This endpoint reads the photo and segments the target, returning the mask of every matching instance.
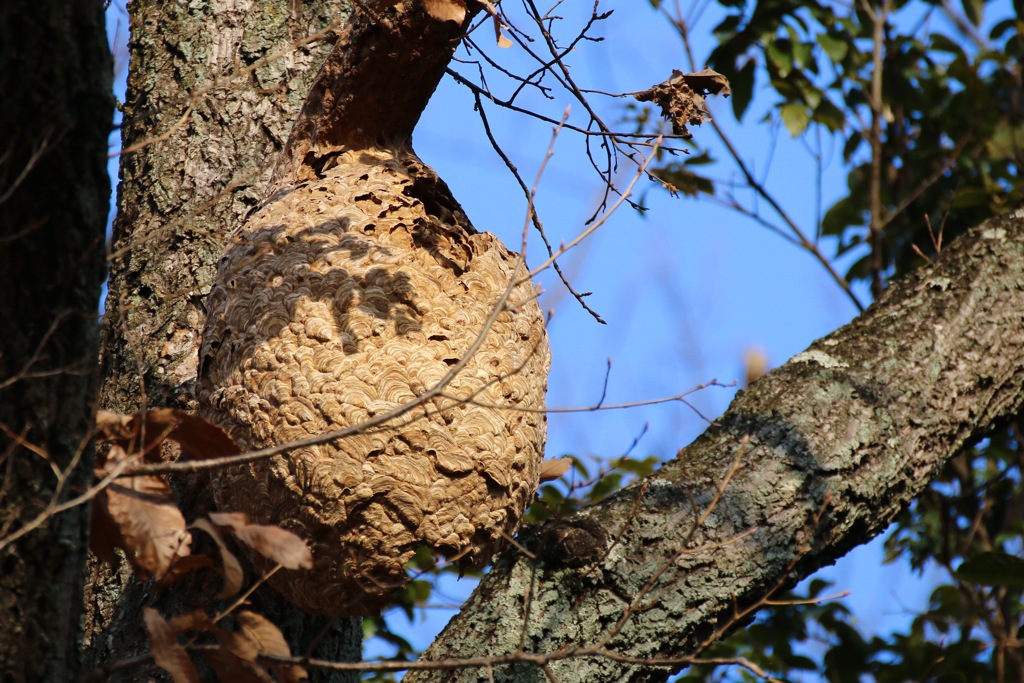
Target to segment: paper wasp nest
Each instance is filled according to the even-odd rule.
[[[311,571],[280,571],[270,582],[303,611],[335,615],[363,614],[380,608],[406,580],[405,566],[418,547],[427,546],[440,555],[480,564],[514,531],[537,486],[545,436],[544,400],[550,359],[542,316],[524,266],[514,273],[517,258],[496,237],[474,230],[442,181],[409,152],[364,149],[346,151],[318,179],[279,191],[251,216],[222,258],[212,292],[202,346],[199,385],[201,412],[226,428],[243,449],[259,449],[355,425],[412,401],[434,387],[473,345],[510,281],[518,281],[480,346],[439,397],[424,402],[397,419],[344,438],[213,473],[213,489],[220,509],[247,512],[256,523],[279,525],[309,540],[316,567]]]

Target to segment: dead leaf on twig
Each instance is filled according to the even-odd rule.
[[[198,675],[185,649],[177,640],[178,631],[166,621],[162,617],[157,610],[146,606],[143,610],[143,619],[150,637],[150,644],[155,663],[172,675],[174,683],[199,683]]]
[[[169,484],[162,477],[149,475],[120,478],[110,483],[98,493],[93,506],[90,547],[97,556],[112,564],[117,563],[116,548],[121,548],[142,578],[156,577],[159,583],[170,583],[197,567],[213,565],[207,556],[190,556],[190,536]],[[111,445],[98,454],[95,465],[95,478],[104,479],[117,468],[142,460],[160,462],[160,444],[167,438],[178,443],[187,458],[201,459],[238,454],[240,449],[223,430],[202,418],[177,409],[159,408],[130,416],[99,410],[96,416],[97,437]]]
[[[250,611],[242,610],[235,617],[237,634],[241,640],[247,641],[248,645],[232,653],[246,660],[250,656],[243,656],[241,652],[251,653],[252,661],[260,654],[267,654],[287,657],[291,655],[290,649],[277,626],[262,616]],[[297,683],[306,677],[307,673],[303,667],[295,665],[269,664],[283,683]]]
[[[685,74],[677,70],[673,70],[672,76],[667,80],[644,91],[632,94],[638,101],[656,103],[661,109],[662,115],[671,121],[674,134],[688,138],[692,136],[686,125],[699,125],[712,118],[707,110],[705,98],[707,94],[729,96],[730,89],[727,77],[708,68],[699,72]]]
[[[174,629],[176,633],[181,633],[192,630],[207,631],[215,628],[210,619],[206,611],[202,607],[198,607],[191,611],[173,616],[166,622]]]
[[[423,0],[423,4],[427,13],[434,18],[441,21],[453,21],[461,24],[465,19],[467,13],[466,6],[463,0]]]
[[[312,555],[305,541],[294,534],[276,526],[252,524],[244,513],[212,513],[208,516],[213,523],[228,530],[244,543],[261,555],[287,569],[312,569],[313,565]]]
[[[559,478],[568,472],[571,467],[572,461],[570,457],[543,460],[540,467],[540,482],[545,482],[554,480]]]
[[[218,528],[209,520],[205,518],[200,518],[193,523],[193,527],[201,529],[211,536],[219,548],[221,557],[221,564],[220,573],[223,580],[223,586],[216,598],[224,600],[238,593],[243,585],[244,573],[238,560],[228,548]]]
[[[167,408],[158,408],[129,416],[102,410],[97,412],[96,421],[97,434],[100,439],[119,445],[124,451],[132,456],[140,456],[151,462],[160,462],[159,446],[166,438],[177,442],[187,457],[194,459],[206,459],[237,454],[242,452],[229,436],[219,427],[200,417],[179,409]]]
[[[167,483],[157,476],[140,476],[126,478],[109,484],[95,499],[93,509],[93,529],[91,547],[98,556],[109,561],[114,560],[113,547],[121,548],[142,578],[156,577],[165,578],[176,560],[188,556],[191,537],[186,529],[184,518]],[[100,479],[108,475],[104,465],[115,464],[128,456],[119,445],[113,445],[95,471]]]

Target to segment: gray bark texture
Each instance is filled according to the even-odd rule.
[[[0,2],[0,268],[0,601],[0,679],[9,683],[75,680],[78,670],[77,642],[88,524],[88,506],[79,506],[50,517],[36,529],[30,523],[81,491],[91,478],[90,418],[95,397],[98,338],[97,310],[104,270],[104,233],[111,189],[106,169],[106,142],[112,120],[111,65],[100,2]]]
[[[326,27],[340,25],[349,11],[346,0],[166,2],[138,0],[130,3],[130,68],[124,115],[118,209],[109,257],[110,279],[101,350],[101,403],[105,408],[129,414],[145,408],[165,406],[193,409],[200,332],[205,319],[205,303],[222,250],[245,214],[264,198],[272,168],[333,37]],[[141,603],[154,599],[148,584],[135,584],[126,565],[116,570],[93,564],[87,586],[85,640],[87,665],[95,668],[148,649],[147,635],[139,617]],[[293,639],[293,650],[329,631],[318,652],[341,661],[359,655],[360,623],[346,620],[332,626],[294,611],[270,591],[253,599]],[[204,497],[195,482],[180,482],[187,516],[201,513]],[[136,680],[139,671],[124,673],[124,680]]]
[[[738,622],[775,587],[787,587],[881,532],[961,447],[1019,412],[1024,392],[1024,209],[980,225],[945,249],[936,263],[894,283],[868,311],[741,392],[716,424],[648,479],[573,517],[521,535],[521,541],[538,559],[519,553],[501,559],[425,655],[428,660],[548,653],[550,671],[558,682],[663,680],[685,658]],[[536,663],[523,662],[453,671],[413,671],[404,681],[515,681],[519,683],[550,680]]]

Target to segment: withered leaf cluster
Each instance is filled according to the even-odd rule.
[[[121,549],[141,578],[156,578],[159,584],[170,583],[195,567],[214,565],[209,557],[190,554],[191,535],[168,482],[155,474],[114,478],[97,494],[93,507],[90,548],[99,557],[113,564],[117,562],[116,549]],[[176,441],[185,458],[198,460],[237,454],[239,449],[223,430],[202,418],[176,409],[160,408],[128,416],[100,410],[97,416],[97,437],[108,446],[101,450],[95,465],[95,476],[102,481],[123,471],[129,475],[133,463],[161,463],[161,444],[166,440]],[[222,567],[220,571],[225,580],[224,597],[231,596],[241,588],[241,568],[224,543],[221,532],[228,531],[244,544],[268,559],[289,569],[312,567],[310,551],[302,539],[278,527],[251,524],[244,513],[213,513],[191,525],[210,534],[221,549]]]
[[[133,464],[162,462],[161,446],[167,439],[178,444],[184,458],[200,460],[240,453],[238,447],[224,431],[204,419],[177,409],[160,408],[128,416],[101,410],[97,415],[97,438],[104,443],[94,469],[98,480],[109,480],[94,500],[90,547],[97,556],[113,564],[117,562],[116,550],[121,549],[140,577],[155,578],[159,586],[170,583],[198,567],[209,567],[224,580],[217,599],[225,600],[239,593],[245,580],[242,567],[225,538],[225,532],[272,563],[291,569],[310,569],[314,563],[309,548],[298,536],[275,526],[252,524],[246,514],[235,512],[211,513],[188,526],[168,483],[158,475],[130,475]],[[221,681],[265,681],[270,669],[283,682],[300,681],[306,672],[300,667],[258,662],[261,654],[286,655],[291,654],[278,628],[258,614],[243,610],[233,615],[234,631],[218,625],[203,608],[165,620],[155,609],[146,608],[143,615],[156,664],[170,673],[176,683],[189,683],[200,680],[185,647],[177,639],[182,634],[206,633],[214,637],[221,648],[205,652],[206,659]],[[214,540],[220,552],[219,565],[207,555],[191,553],[191,529],[201,529]]]
[[[233,615],[234,629],[225,628],[201,608],[165,620],[157,610],[148,607],[143,609],[143,616],[150,638],[152,652],[156,664],[171,674],[175,683],[198,683],[200,678],[186,648],[179,640],[179,636],[205,634],[215,638],[220,648],[204,651],[204,658],[223,683],[264,683],[272,672],[281,683],[296,683],[308,677],[304,667],[261,660],[262,655],[290,656],[291,652],[280,630],[270,621],[258,614],[247,610],[242,610]]]
[[[699,125],[712,118],[706,108],[706,94],[730,96],[730,86],[726,77],[708,68],[698,72],[685,74],[675,69],[668,80],[633,95],[638,101],[656,103],[661,109],[663,116],[671,121],[674,134],[688,138],[692,137],[687,125]]]

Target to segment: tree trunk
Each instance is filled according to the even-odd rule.
[[[864,315],[821,340],[737,396],[727,412],[710,429],[654,475],[574,517],[533,531],[520,540],[538,556],[536,562],[520,553],[500,561],[425,655],[429,660],[557,652],[549,666],[557,681],[661,681],[686,658],[739,622],[774,588],[789,586],[881,532],[960,448],[1018,413],[1024,400],[1024,286],[1024,209],[981,225],[948,247],[935,264],[894,283]],[[535,662],[496,667],[494,681],[548,681]],[[476,681],[480,667],[455,675],[449,671],[412,673],[404,681]]]
[[[5,139],[0,145],[0,293],[0,437],[0,632],[0,677],[5,681],[68,681],[78,678],[77,641],[87,537],[88,506],[80,505],[50,517],[37,528],[25,527],[45,511],[79,494],[91,478],[90,418],[95,397],[98,338],[97,312],[104,269],[104,236],[110,189],[106,166],[106,141],[112,118],[111,69],[101,3],[46,0],[30,3],[0,2],[0,127]]]
[[[264,197],[273,163],[282,150],[295,117],[328,50],[332,33],[323,29],[341,24],[349,5],[343,0],[241,2],[218,0],[207,3],[130,3],[130,68],[122,137],[121,180],[110,262],[111,274],[102,341],[102,405],[124,413],[160,406],[193,409],[200,329],[205,318],[205,303],[220,254],[243,216]],[[149,587],[135,584],[125,566],[116,571],[93,566],[87,597],[86,645],[92,667],[148,649],[146,634],[139,621],[139,607]],[[292,611],[273,595],[265,595],[262,609],[289,635],[308,643],[325,627],[334,634],[321,643],[324,656],[340,659],[358,658],[361,627],[357,620],[331,626]],[[183,508],[189,516],[202,507],[204,497],[190,486]]]

